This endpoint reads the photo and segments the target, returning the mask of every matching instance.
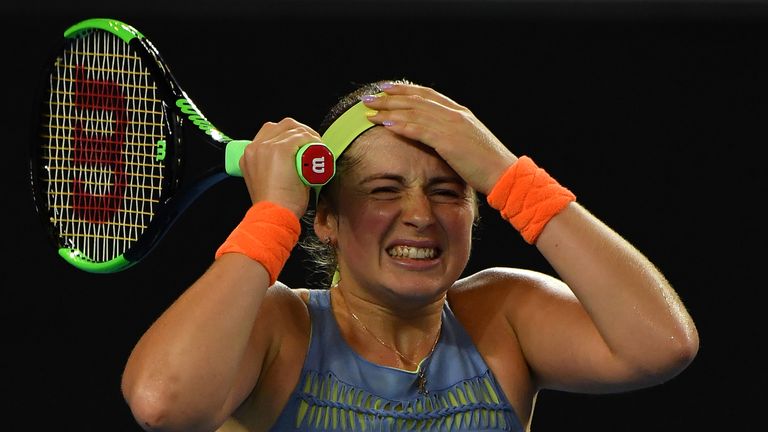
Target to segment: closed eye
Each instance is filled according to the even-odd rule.
[[[462,197],[464,193],[461,193],[455,190],[447,189],[439,189],[434,191],[431,193],[438,195],[454,197]]]
[[[371,190],[371,193],[393,193],[398,192],[398,189],[394,187],[376,187]]]
[[[397,199],[400,195],[400,188],[393,186],[381,186],[372,188],[369,193],[374,199],[381,200],[392,200]]]
[[[454,204],[466,201],[467,197],[465,191],[459,191],[455,189],[436,189],[430,192],[430,198],[433,202],[437,203],[450,204]]]

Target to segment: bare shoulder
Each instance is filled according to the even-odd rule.
[[[267,291],[267,296],[272,297],[281,301],[295,302],[297,300],[302,302],[309,297],[309,289],[303,288],[292,288],[277,280]]]
[[[274,324],[273,320],[286,321],[296,323],[308,323],[309,316],[306,301],[309,295],[309,290],[301,288],[291,288],[278,281],[268,289],[262,307],[264,311],[264,318]]]
[[[563,289],[567,289],[562,281],[548,274],[532,270],[507,267],[491,267],[460,279],[454,283],[449,292],[449,295],[468,295],[481,291],[504,290],[523,291],[529,289],[539,289],[559,291]]]
[[[513,304],[518,306],[532,300],[548,298],[564,298],[573,297],[572,293],[565,283],[553,276],[542,272],[525,269],[505,267],[492,267],[478,272],[458,280],[451,288],[448,293],[448,298],[454,308],[460,308],[464,305],[470,305],[475,311],[479,304],[495,309],[507,305]]]

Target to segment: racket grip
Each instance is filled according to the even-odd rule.
[[[332,152],[325,144],[319,143],[308,143],[303,146],[297,151],[295,159],[297,174],[304,184],[308,186],[322,186],[329,182],[335,174],[335,159]],[[227,174],[231,176],[242,177],[242,173],[240,169],[239,162],[243,154],[246,147],[252,141],[246,140],[233,140],[227,143],[225,150],[225,170]]]

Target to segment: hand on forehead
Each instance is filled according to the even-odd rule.
[[[402,176],[406,178],[413,177],[454,177],[463,182],[455,172],[431,147],[398,135],[382,127],[375,127],[364,133],[347,149],[348,157],[354,161],[352,170],[347,174],[360,178],[377,174],[392,174]]]

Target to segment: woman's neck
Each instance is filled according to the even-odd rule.
[[[344,289],[343,282],[330,288],[334,314],[344,336],[352,347],[365,358],[375,363],[410,370],[416,370],[419,363],[433,351],[439,337],[441,326],[442,309],[445,302],[445,294],[433,301],[415,308],[411,305],[401,308],[388,307],[369,300],[353,291]]]

